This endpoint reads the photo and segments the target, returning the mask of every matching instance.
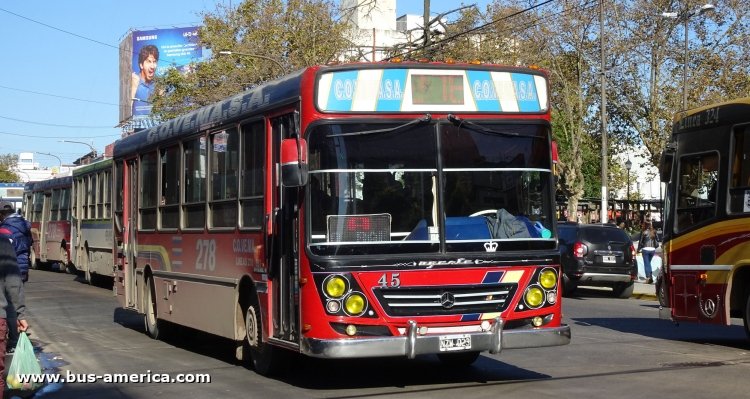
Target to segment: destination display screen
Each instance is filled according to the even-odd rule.
[[[449,104],[450,105],[464,105],[464,97],[463,76],[453,75],[423,75],[413,74],[411,78],[412,102],[418,105],[426,104],[433,105]]]
[[[319,73],[316,88],[316,106],[322,112],[362,112],[366,113],[407,112],[443,112],[540,113],[549,110],[546,76],[525,70],[500,69],[422,68],[374,68],[325,71]]]

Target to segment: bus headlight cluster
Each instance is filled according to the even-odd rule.
[[[361,289],[349,274],[333,274],[327,276],[319,283],[326,312],[331,315],[344,315],[358,317],[358,316],[373,317],[375,313],[368,306],[368,302]]]
[[[536,282],[529,285],[524,292],[523,300],[528,309],[538,309],[546,304],[553,305],[557,302],[558,290],[557,292],[558,282],[558,272],[553,268],[549,267],[541,270],[537,276]],[[519,307],[519,311],[524,308]]]

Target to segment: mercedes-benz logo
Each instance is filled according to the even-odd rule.
[[[453,294],[449,292],[446,292],[442,294],[440,302],[443,307],[443,308],[448,309],[452,308],[455,304],[455,298]]]

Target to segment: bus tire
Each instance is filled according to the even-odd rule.
[[[39,269],[39,261],[37,257],[36,253],[32,247],[30,250],[30,254],[29,258],[30,262],[30,268],[35,270]]]
[[[577,288],[577,284],[570,279],[567,275],[563,273],[563,278],[561,279],[562,285],[563,296],[567,297],[572,295],[576,290]]]
[[[147,276],[146,281],[145,292],[146,296],[145,301],[146,306],[144,319],[146,332],[152,339],[159,339],[160,335],[160,324],[158,320],[155,286],[152,276]]]
[[[248,347],[246,353],[250,354],[250,362],[257,373],[264,376],[271,376],[278,375],[281,371],[283,363],[282,358],[284,354],[282,350],[273,346],[263,342],[262,337],[263,325],[261,312],[257,301],[254,297],[250,302],[245,313],[245,329],[246,333],[245,344]]]
[[[476,351],[471,352],[443,353],[437,354],[438,359],[444,364],[448,366],[455,367],[468,367],[476,361],[480,355],[480,353]]]
[[[70,273],[70,268],[71,266],[68,254],[65,248],[66,247],[61,247],[60,250],[60,258],[61,260],[59,264],[59,271],[62,272],[66,273]]]
[[[743,319],[745,332],[749,340],[750,338],[750,293],[748,293],[745,303],[743,314]]]

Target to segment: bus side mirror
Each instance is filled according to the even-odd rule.
[[[282,185],[286,187],[298,187],[306,185],[308,180],[307,147],[306,140],[299,138],[292,138],[288,139],[283,139],[281,145],[281,175]]]

